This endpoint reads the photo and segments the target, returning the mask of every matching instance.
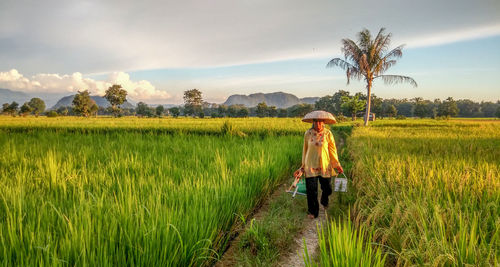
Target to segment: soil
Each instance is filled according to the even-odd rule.
[[[278,266],[288,267],[289,266],[305,266],[304,261],[304,243],[306,244],[308,252],[311,258],[314,258],[316,253],[318,250],[318,244],[317,225],[327,220],[326,210],[321,207],[320,212],[318,217],[314,219],[310,219],[305,215],[306,222],[303,230],[297,236],[293,245],[295,248],[293,253],[286,255],[282,258],[278,264]]]

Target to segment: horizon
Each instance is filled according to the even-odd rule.
[[[91,1],[83,2],[64,2],[52,1],[39,6],[23,5],[23,1],[0,4],[0,37],[3,41],[0,45],[0,87],[32,94],[72,94],[87,89],[94,95],[100,95],[112,84],[121,84],[127,91],[131,99],[151,104],[182,104],[183,91],[196,88],[201,91],[205,100],[212,103],[223,103],[229,95],[279,92],[289,93],[301,98],[331,95],[338,90],[366,93],[364,82],[353,81],[347,86],[345,74],[340,68],[325,68],[330,58],[339,57],[342,37],[356,40],[356,34],[366,27],[374,34],[383,26],[392,34],[391,48],[404,43],[403,56],[386,74],[406,75],[415,79],[419,86],[415,88],[405,84],[389,86],[375,81],[372,93],[383,98],[410,99],[416,97],[432,100],[438,98],[470,99],[474,101],[500,101],[500,88],[495,80],[500,74],[500,4],[490,0],[479,3],[446,0],[438,3],[423,1],[416,3],[401,3],[390,0],[391,12],[387,12],[383,5],[353,13],[368,2],[321,1],[312,5],[298,1],[237,3],[219,1],[209,4],[198,1],[175,3],[123,1],[118,9],[111,4]],[[357,20],[351,20],[352,14],[358,14]],[[373,16],[378,13],[386,12],[385,16]]]

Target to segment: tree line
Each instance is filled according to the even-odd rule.
[[[346,120],[348,116],[353,120],[365,113],[367,96],[361,92],[351,95],[348,91],[340,90],[333,94],[322,97],[314,104],[299,104],[286,108],[278,108],[274,106],[268,106],[264,101],[251,108],[239,104],[227,106],[222,104],[209,103],[203,100],[201,91],[197,89],[188,90],[184,92],[184,106],[166,108],[160,104],[154,107],[140,101],[135,108],[123,108],[119,106],[126,101],[127,92],[119,85],[112,85],[106,92],[104,97],[110,102],[111,106],[107,108],[99,107],[90,97],[88,90],[80,91],[76,94],[70,107],[60,107],[56,110],[45,111],[45,102],[39,98],[34,98],[20,106],[17,102],[4,103],[2,107],[2,113],[14,116],[18,115],[25,116],[31,114],[37,116],[44,114],[51,117],[58,116],[78,115],[86,117],[100,115],[152,117],[172,116],[208,117],[218,118],[223,117],[301,117],[314,110],[324,110],[336,115],[339,120]],[[500,117],[500,101],[495,102],[487,101],[477,102],[467,99],[455,100],[451,97],[444,100],[437,99],[428,100],[418,97],[411,99],[384,99],[371,94],[371,112],[376,114],[377,118],[391,117],[396,118],[417,117],[421,118],[478,117]]]

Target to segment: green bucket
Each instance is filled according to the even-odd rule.
[[[305,178],[302,178],[297,184],[297,192],[304,194],[306,194],[306,187]]]

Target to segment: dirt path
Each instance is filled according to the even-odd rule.
[[[321,223],[327,221],[327,212],[320,204],[320,210],[318,218],[312,219],[308,218],[306,214],[304,214],[304,227],[300,233],[295,238],[293,244],[290,244],[293,252],[281,256],[279,262],[275,265],[284,267],[295,266],[305,266],[303,256],[305,245],[304,247],[304,242],[307,246],[308,252],[311,258],[315,258],[315,256],[319,250],[318,243],[317,226]],[[224,254],[221,260],[214,265],[217,267],[235,266],[238,264],[235,258],[235,244],[238,244],[239,236],[230,242],[232,243]],[[267,211],[269,203],[286,189],[290,185],[286,184],[281,184],[277,189],[263,204],[252,217],[256,219],[262,218]],[[337,146],[339,153],[344,144],[344,139],[340,137],[337,141]],[[321,197],[321,191],[318,187],[318,197]],[[329,200],[333,203],[333,198]],[[243,232],[247,229],[244,229],[240,232]]]
[[[327,221],[327,212],[320,204],[320,212],[318,218],[310,219],[305,216],[306,223],[304,228],[300,234],[296,237],[293,245],[296,249],[292,250],[295,252],[281,258],[280,263],[279,261],[278,266],[288,267],[289,266],[305,266],[304,259],[304,251],[305,247],[304,244],[306,244],[309,255],[314,258],[319,249],[318,247],[318,243],[317,226],[321,223]],[[336,145],[338,149],[339,153],[343,147],[345,142],[343,138],[339,138]],[[321,196],[321,190],[318,190],[318,197]]]
[[[240,230],[237,236],[231,241],[229,247],[224,253],[222,258],[220,261],[216,262],[215,267],[222,267],[237,266],[237,259],[235,258],[236,252],[235,253],[236,248],[236,244],[238,244],[240,239],[240,234],[246,230],[246,226],[245,229]],[[269,204],[272,200],[278,197],[282,192],[282,191],[286,189],[288,185],[286,184],[280,184],[270,197],[265,200],[260,207],[256,210],[254,214],[247,219],[249,220],[253,219],[258,220],[263,217],[268,210]]]
[[[304,261],[303,255],[305,246],[304,247],[304,243],[306,244],[309,253],[313,258],[318,250],[318,244],[317,225],[322,222],[326,221],[326,211],[322,208],[320,208],[320,212],[318,218],[313,219],[305,218],[307,221],[303,230],[296,238],[294,244],[292,245],[296,247],[293,253],[282,258],[282,259],[278,264],[278,266],[305,266]]]

